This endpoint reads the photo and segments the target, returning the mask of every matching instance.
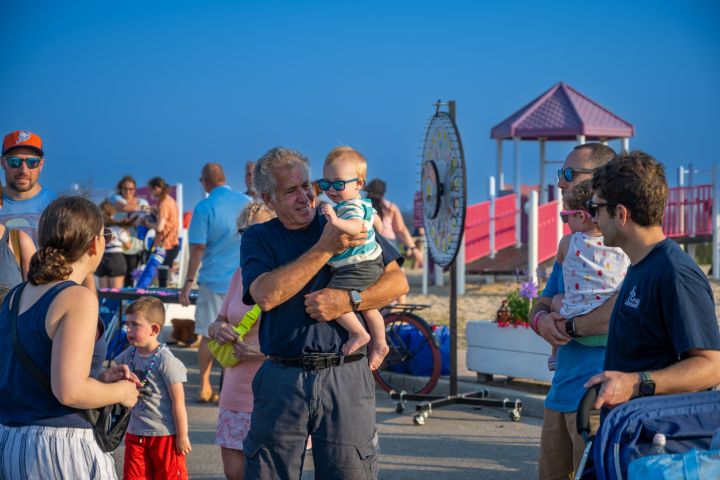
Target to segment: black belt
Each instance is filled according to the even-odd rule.
[[[283,357],[271,355],[267,357],[270,360],[285,366],[302,368],[305,370],[320,370],[328,368],[358,361],[366,356],[363,354],[353,354],[345,356],[337,354],[313,354],[300,357]]]

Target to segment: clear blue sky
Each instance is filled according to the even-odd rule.
[[[127,172],[143,183],[156,174],[185,185],[188,208],[202,197],[198,174],[204,161],[223,163],[233,188],[241,189],[243,165],[277,144],[300,149],[310,157],[314,175],[319,177],[324,153],[337,144],[351,144],[367,156],[371,176],[387,180],[389,198],[408,208],[419,180],[419,153],[424,127],[436,99],[456,99],[468,166],[469,202],[485,200],[487,176],[495,172],[495,146],[488,133],[492,127],[560,80],[566,82],[635,125],[637,133],[630,146],[650,152],[667,165],[670,181],[675,184],[677,165],[690,162],[705,168],[719,161],[717,136],[720,116],[720,4],[716,1],[654,1],[374,2],[125,1],[4,2],[0,8],[3,60],[0,69],[0,132],[24,128],[39,133],[46,142],[46,164],[41,183],[56,191],[67,190],[72,182],[91,182],[94,188],[110,188]],[[537,181],[537,147],[532,143],[523,149],[525,182]],[[551,159],[562,159],[572,145],[560,142],[547,148]],[[510,144],[506,148],[506,180],[513,177]]]

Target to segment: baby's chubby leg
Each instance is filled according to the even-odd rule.
[[[376,309],[363,311],[363,315],[368,326],[372,340],[371,350],[368,361],[370,369],[375,370],[380,367],[385,357],[389,353],[389,348],[386,341],[385,324],[384,319],[380,311]]]
[[[350,335],[348,340],[342,347],[342,351],[344,355],[348,355],[366,344],[370,341],[370,336],[369,334],[362,325],[355,313],[349,312],[336,319],[336,320]]]

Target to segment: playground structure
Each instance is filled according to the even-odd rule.
[[[496,177],[490,177],[488,183],[488,200],[468,206],[463,242],[458,257],[458,263],[467,267],[458,269],[458,294],[464,293],[465,273],[492,275],[522,275],[537,283],[539,265],[554,258],[560,238],[570,231],[560,222],[559,213],[562,208],[559,189],[548,185],[545,174],[548,165],[563,163],[545,159],[546,141],[574,141],[579,145],[591,140],[606,144],[614,139],[620,142],[620,151],[627,152],[635,130],[632,125],[565,83],[560,82],[493,128],[490,136],[497,141],[497,164]],[[697,244],[711,243],[713,277],[720,280],[720,201],[718,169],[696,170],[691,166],[678,169],[678,186],[669,189],[663,224],[664,234],[685,246],[689,254],[694,257]],[[537,141],[539,146],[539,185],[528,187],[521,183],[520,147],[522,141]],[[514,165],[513,190],[507,189],[503,167],[503,140],[512,140]],[[442,270],[435,267],[435,285],[442,285]],[[425,266],[423,274],[423,293],[427,292],[428,272]],[[694,185],[693,180],[700,176],[711,181]]]

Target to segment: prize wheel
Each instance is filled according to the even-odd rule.
[[[461,244],[465,224],[467,195],[465,162],[460,135],[454,121],[449,114],[438,110],[428,124],[423,146],[421,186],[426,239],[428,247],[436,264],[447,268],[455,260]]]

